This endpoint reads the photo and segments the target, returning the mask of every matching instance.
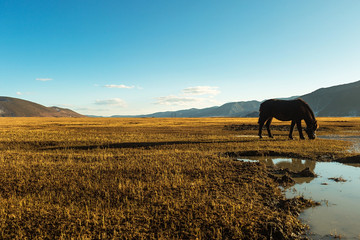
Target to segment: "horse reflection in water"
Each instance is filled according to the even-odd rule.
[[[292,171],[297,172],[304,170],[305,168],[309,168],[312,171],[314,171],[316,163],[316,161],[307,160],[295,159],[297,158],[289,159],[286,158],[284,159],[278,158],[280,159],[273,159],[269,158],[262,161],[268,166],[276,166],[277,168],[288,169]]]
[[[307,126],[305,130],[310,140],[316,138],[315,132],[318,127],[315,117],[313,112],[307,103],[301,99],[289,100],[282,100],[273,99],[263,102],[260,106],[260,110],[258,124],[259,122],[259,137],[262,138],[262,130],[264,123],[267,129],[268,135],[271,139],[273,136],[270,130],[270,125],[274,117],[279,120],[284,121],[291,121],[289,136],[290,139],[293,139],[292,135],[295,124],[296,124],[299,133],[300,139],[305,139],[302,132],[301,121],[304,120]]]
[[[267,166],[275,167],[277,169],[288,169],[293,172],[300,172],[307,168],[313,173],[316,165],[316,161],[309,160],[305,160],[293,158],[292,159],[284,158],[285,159],[279,158],[268,158],[264,160],[262,160],[266,165]],[[297,183],[309,182],[313,180],[315,178],[311,177],[297,177],[296,180]]]

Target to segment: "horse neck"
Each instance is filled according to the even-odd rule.
[[[312,119],[309,118],[309,119],[306,118],[304,119],[307,126],[311,126],[313,122]]]
[[[315,116],[309,105],[307,103],[303,102],[303,104],[305,108],[308,111],[305,111],[304,121],[305,121],[307,126],[310,126],[311,125],[316,121]]]
[[[304,117],[304,120],[307,126],[310,126],[316,121],[314,115],[313,116],[312,112],[307,112]]]

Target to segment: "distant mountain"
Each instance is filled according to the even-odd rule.
[[[310,106],[313,110],[316,116],[360,116],[360,81],[357,82],[319,89],[311,93],[300,96],[295,96],[287,98],[279,98],[281,99],[288,100],[298,98],[304,99]],[[227,103],[221,106],[201,109],[192,109],[176,111],[160,112],[146,115],[130,116],[112,116],[115,117],[257,117],[259,108],[261,102],[257,101],[247,101],[243,102],[235,102]]]
[[[192,108],[192,109],[183,110],[175,111],[159,112],[151,114],[144,115],[130,116],[122,116],[116,115],[111,117],[194,117],[192,118],[200,117],[224,117],[222,116],[231,117],[245,117],[249,114],[251,114],[255,111],[258,111],[261,102],[255,101],[246,101],[244,102],[239,102],[227,103],[221,106],[217,107],[213,107],[201,109]]]
[[[336,117],[345,116],[360,116],[360,81],[357,82],[319,89],[311,93],[301,96],[312,108],[316,116],[332,116]]]
[[[0,97],[0,117],[84,117],[84,116],[75,112],[71,110],[57,107],[46,107],[42,105],[32,102],[20,99],[8,97]]]

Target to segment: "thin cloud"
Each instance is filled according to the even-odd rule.
[[[169,96],[161,97],[157,97],[157,102],[154,104],[165,105],[186,105],[190,104],[197,103],[204,101],[204,99],[202,98],[198,98],[182,96],[177,96],[171,95]]]
[[[71,104],[55,104],[55,106],[66,108],[76,108],[76,106]]]
[[[54,79],[50,78],[36,78],[36,81],[41,81],[45,82],[46,81],[50,81]]]
[[[73,109],[80,112],[80,111],[83,112],[103,112],[108,111],[111,109],[104,108],[100,108],[84,107],[74,107],[71,109]]]
[[[154,98],[157,100],[154,104],[165,105],[202,105],[206,103],[216,103],[214,96],[220,93],[218,89],[218,87],[204,86],[199,86],[195,87],[189,87],[182,90],[182,94],[178,95],[173,95]],[[207,95],[202,97],[197,97],[201,95]]]
[[[126,107],[127,105],[127,103],[123,100],[119,98],[112,98],[114,99],[100,100],[96,100],[95,103],[97,105],[109,106],[113,106]]]
[[[218,89],[218,87],[206,86],[198,86],[194,87],[189,87],[182,90],[182,92],[186,95],[217,95],[221,92]]]
[[[126,89],[131,89],[135,87],[133,86],[127,86],[122,84],[118,85],[112,84],[107,85],[103,86],[107,88],[111,88]]]
[[[27,95],[31,95],[34,93],[30,92],[24,92],[18,91],[15,93],[19,96]]]

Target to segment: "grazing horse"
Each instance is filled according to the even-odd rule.
[[[270,126],[271,122],[274,117],[279,120],[284,121],[291,121],[290,131],[289,138],[292,139],[292,133],[296,123],[300,138],[305,139],[302,132],[301,121],[304,120],[307,126],[305,131],[310,139],[315,139],[315,132],[318,127],[315,117],[313,112],[307,103],[301,99],[289,100],[282,100],[272,99],[264,102],[260,106],[260,110],[258,124],[259,122],[259,137],[262,138],[262,129],[265,122],[269,137],[273,137],[270,131]]]

